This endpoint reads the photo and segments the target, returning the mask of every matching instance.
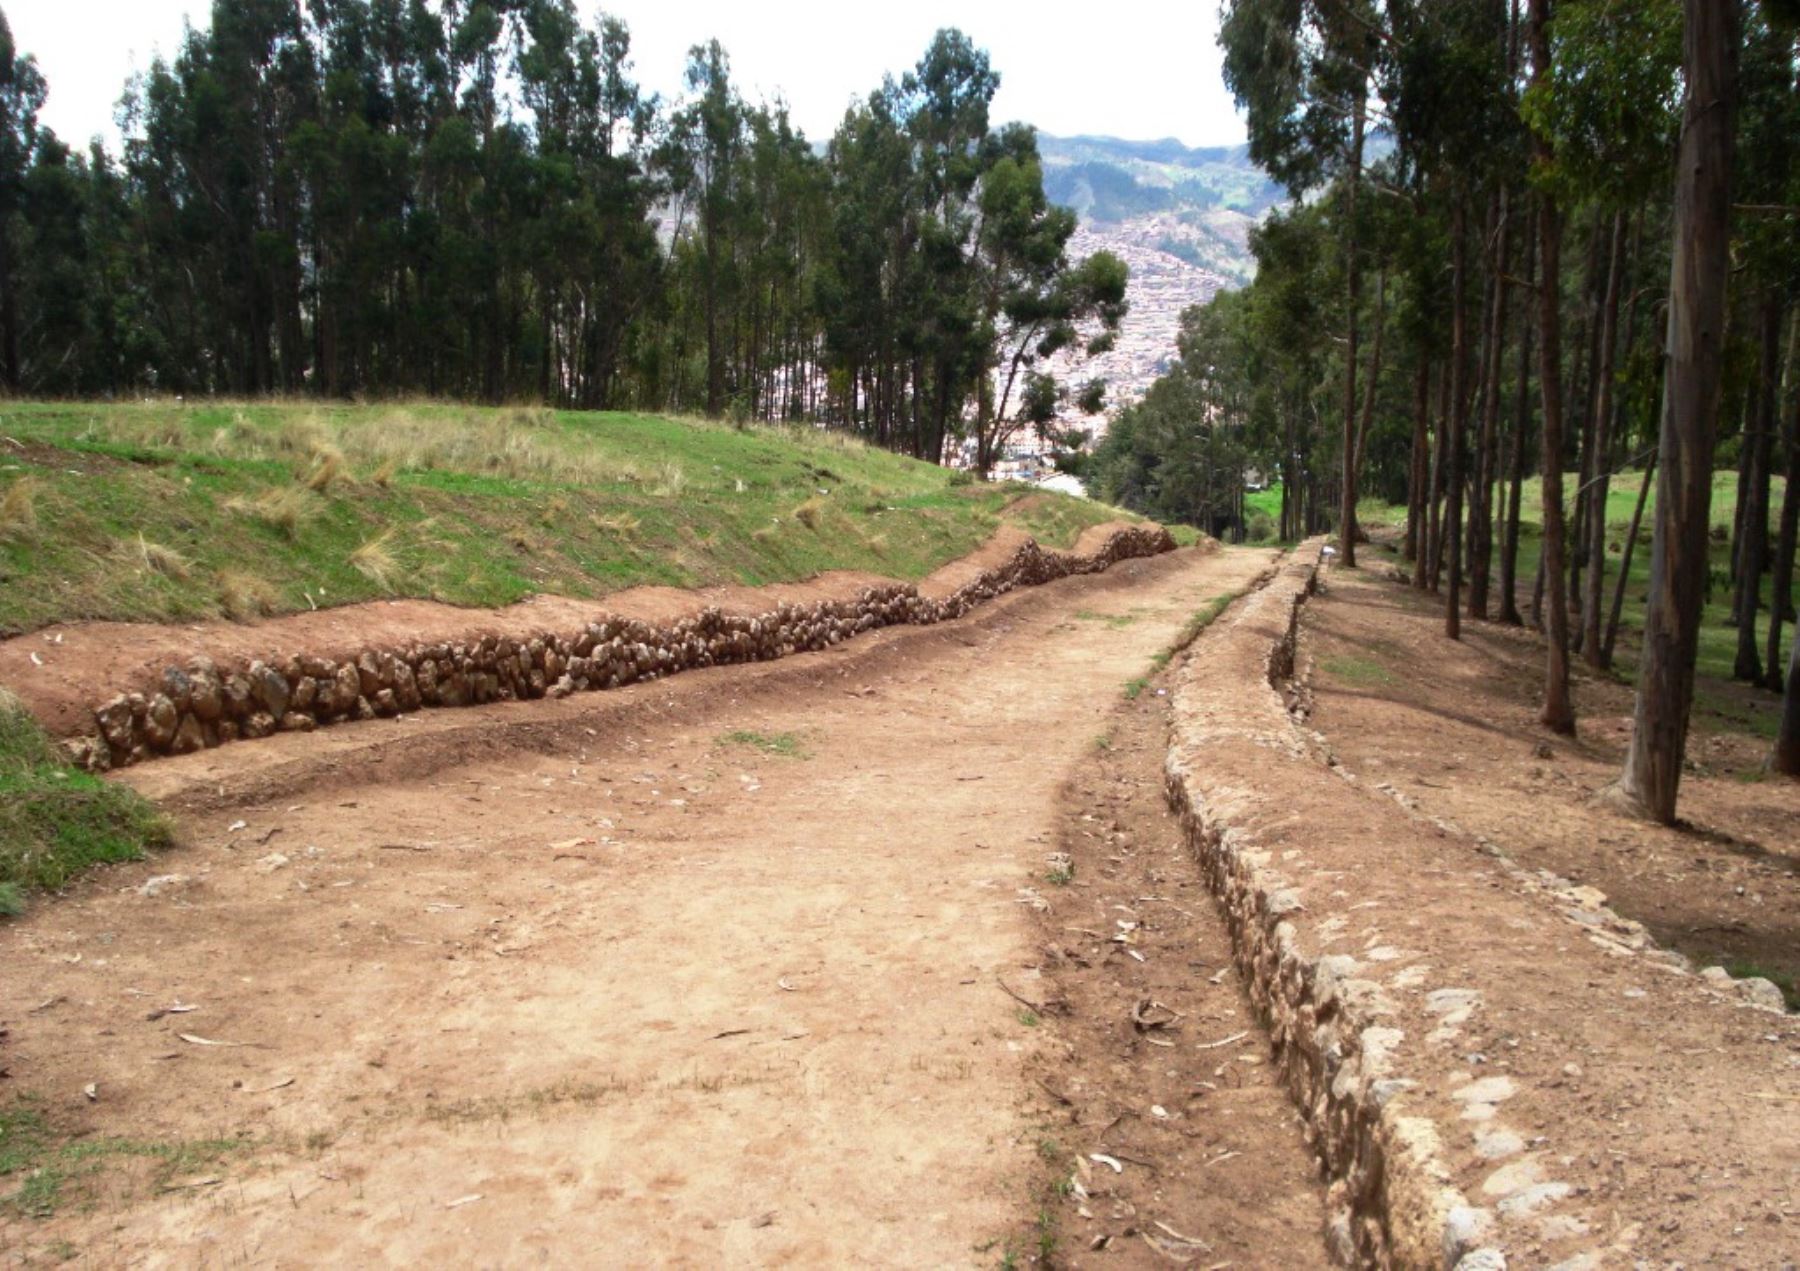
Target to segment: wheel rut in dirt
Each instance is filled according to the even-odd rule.
[[[879,631],[833,651],[760,667],[705,671],[596,697],[447,712],[415,732],[392,720],[166,760],[124,774],[180,806],[187,846],[152,863],[110,871],[0,933],[8,1000],[45,1004],[12,1019],[6,1063],[67,1140],[229,1144],[204,1178],[153,1179],[131,1163],[73,1179],[49,1218],[0,1217],[9,1248],[80,1247],[101,1260],[176,1262],[605,1257],[616,1264],[981,1264],[1031,1201],[1040,1092],[1025,1070],[1045,1038],[997,986],[1039,965],[1034,912],[1064,775],[1090,758],[1124,688],[1208,601],[1246,586],[1271,563],[1269,552],[1182,552],[996,599],[973,618],[920,631]],[[286,770],[271,785],[258,761]]]

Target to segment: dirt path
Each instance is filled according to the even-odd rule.
[[[493,1263],[960,1265],[995,1262],[1030,1193],[1036,1150],[1025,1066],[1044,1041],[994,981],[1039,964],[1032,906],[1057,829],[1057,790],[1117,709],[1121,689],[1207,600],[1247,584],[1270,554],[1183,552],[1003,598],[964,623],[875,634],[841,649],[762,667],[703,672],[594,697],[452,712],[416,725],[385,721],[147,765],[131,778],[184,808],[189,847],[149,866],[117,871],[0,933],[0,998],[12,1034],[2,1058],[50,1127],[86,1135],[48,1219],[0,1212],[0,1247],[150,1264]]]

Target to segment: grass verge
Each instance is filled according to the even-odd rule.
[[[752,730],[737,730],[722,735],[718,740],[720,745],[745,747],[769,755],[788,758],[804,759],[810,757],[799,736],[792,733],[769,734]]]
[[[0,1179],[14,1185],[0,1196],[0,1215],[47,1219],[66,1206],[90,1206],[96,1201],[103,1179],[111,1192],[130,1182],[153,1191],[208,1184],[190,1177],[215,1165],[228,1154],[246,1145],[239,1139],[156,1141],[106,1136],[72,1136],[54,1129],[34,1100],[22,1098],[0,1112]]]
[[[146,850],[167,846],[172,839],[169,824],[150,804],[128,789],[70,767],[14,696],[0,689],[0,915],[17,916],[31,890],[54,890],[95,864],[139,859]]]
[[[283,613],[400,595],[489,608],[544,593],[592,599],[632,585],[764,585],[850,568],[913,581],[982,544],[1002,523],[1018,525],[1048,547],[1067,549],[1093,524],[1140,518],[1099,503],[1013,484],[988,484],[815,428],[750,427],[631,414],[432,405],[152,404],[0,403],[0,636],[80,619],[168,621]]]

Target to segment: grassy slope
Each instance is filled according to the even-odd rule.
[[[1067,547],[1089,525],[1129,515],[1088,501],[1001,485],[958,484],[947,471],[813,429],[748,429],[646,416],[427,405],[378,407],[268,404],[13,404],[0,405],[0,635],[80,618],[167,620],[282,612],[398,594],[492,607],[540,592],[592,597],[633,584],[764,584],[842,567],[913,579],[978,546],[1005,518],[1050,544]]]
[[[148,803],[131,790],[70,768],[15,698],[0,689],[0,916],[18,913],[27,890],[58,888],[79,872],[94,864],[138,859],[146,849],[168,845],[170,828]]]

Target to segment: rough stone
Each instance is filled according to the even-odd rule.
[[[253,662],[248,672],[254,698],[264,711],[278,722],[287,712],[292,694],[292,689],[287,679],[278,671],[260,662]]]
[[[191,677],[190,709],[203,723],[216,723],[224,712],[223,687],[217,672],[209,665],[196,666]]]
[[[198,718],[190,713],[181,716],[170,744],[170,749],[176,754],[190,754],[206,747],[204,727]]]
[[[1779,1013],[1786,1013],[1787,1008],[1785,998],[1780,988],[1766,978],[1752,976],[1739,980],[1739,991],[1749,1003],[1757,1007]]]
[[[172,741],[179,725],[179,714],[173,702],[164,694],[158,693],[149,699],[143,730],[144,739],[148,745],[157,750],[166,749]]]

